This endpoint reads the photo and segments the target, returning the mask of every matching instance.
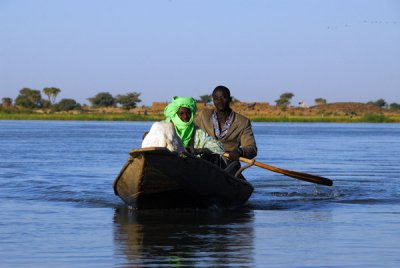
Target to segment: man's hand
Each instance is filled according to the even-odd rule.
[[[229,155],[229,159],[233,161],[238,161],[239,159],[239,157],[241,157],[243,153],[241,149],[240,148],[236,149],[237,150],[227,152]]]

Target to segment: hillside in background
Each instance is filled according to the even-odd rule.
[[[292,107],[282,108],[261,102],[246,103],[244,102],[234,102],[231,106],[235,111],[248,116],[356,116],[375,115],[396,116],[400,115],[400,111],[395,111],[369,104],[354,102],[347,102],[323,104],[309,107]],[[165,107],[168,103],[164,102],[155,102],[149,107],[136,108],[131,111],[142,114],[144,113],[151,114],[162,114]],[[207,109],[212,109],[213,105],[206,105],[203,103],[198,103],[197,106],[198,110]]]

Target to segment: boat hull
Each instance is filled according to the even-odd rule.
[[[198,157],[190,155],[179,155],[164,148],[144,148],[130,150],[130,157],[113,183],[114,192],[128,205],[140,209],[163,208],[194,207],[201,207],[201,208],[213,206],[224,207],[236,207],[245,204],[253,192],[253,186],[245,180],[235,177],[209,162]]]

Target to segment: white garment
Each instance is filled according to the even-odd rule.
[[[168,150],[173,151],[180,153],[186,151],[183,144],[181,140],[177,134],[174,127],[172,123],[168,122],[160,121],[162,122],[155,122],[150,129],[149,133],[145,137],[142,142],[142,148],[157,147],[166,147]]]

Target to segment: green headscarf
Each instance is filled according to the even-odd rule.
[[[164,110],[164,114],[167,122],[173,122],[175,128],[178,135],[181,139],[185,147],[188,147],[194,131],[194,124],[193,122],[196,111],[196,101],[191,97],[182,97],[174,96],[171,103],[166,106]],[[177,114],[180,107],[184,107],[190,109],[192,113],[190,120],[187,122],[182,121]]]

